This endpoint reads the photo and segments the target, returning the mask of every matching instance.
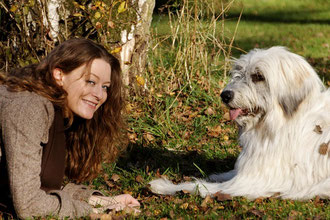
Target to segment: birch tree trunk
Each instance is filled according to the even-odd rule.
[[[60,15],[59,14],[59,8],[62,4],[62,0],[38,0],[41,2],[45,2],[42,4],[46,4],[46,7],[43,8],[46,9],[42,11],[43,15],[43,24],[48,28],[49,32],[49,36],[56,41],[58,40],[59,30]]]
[[[137,20],[136,24],[131,26],[130,30],[121,30],[121,37],[122,49],[120,53],[120,58],[123,75],[124,84],[132,89],[135,85],[136,77],[141,75],[145,71],[147,54],[148,48],[148,44],[150,37],[150,27],[152,19],[152,15],[154,8],[155,4],[155,0],[131,0],[133,5],[134,4],[138,7],[137,16]]]

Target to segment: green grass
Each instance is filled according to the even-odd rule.
[[[248,50],[254,47],[269,47],[275,45],[283,45],[295,52],[306,57],[317,58],[328,58],[330,50],[330,5],[329,1],[320,0],[311,2],[306,0],[298,1],[291,1],[287,0],[277,1],[266,0],[256,1],[249,0],[247,1],[237,1],[231,9],[229,14],[233,19],[238,16],[241,10],[243,10],[243,15],[238,30],[235,43],[239,47]],[[237,23],[234,21],[229,21],[227,24],[231,33]]]
[[[107,193],[130,193],[142,203],[141,214],[134,217],[120,212],[115,215],[123,215],[127,218],[154,219],[234,219],[287,219],[330,219],[329,200],[314,199],[304,202],[271,198],[267,199],[260,198],[255,201],[250,201],[240,197],[225,201],[216,198],[209,200],[181,192],[173,196],[153,195],[147,188],[148,181],[165,175],[174,182],[189,180],[192,176],[201,178],[212,173],[227,171],[232,169],[240,149],[237,142],[237,130],[235,125],[227,120],[225,115],[227,110],[221,103],[219,95],[227,79],[223,77],[226,69],[225,56],[237,56],[255,47],[268,47],[276,45],[286,46],[292,51],[306,57],[317,70],[326,83],[329,79],[329,49],[330,29],[329,3],[325,1],[251,1],[244,1],[244,13],[238,27],[230,54],[227,54],[235,30],[242,4],[237,1],[226,14],[225,21],[217,20],[216,28],[212,29],[213,19],[207,18],[196,20],[192,19],[187,23],[177,24],[178,17],[171,20],[165,15],[154,15],[152,27],[152,45],[149,55],[148,71],[143,77],[148,81],[148,91],[143,90],[130,100],[129,122],[131,143],[126,154],[107,170],[107,175],[101,177],[93,184]],[[220,39],[223,51],[217,54],[214,37]],[[195,60],[189,54],[194,48],[200,56]],[[110,178],[115,174],[121,178],[115,182]],[[188,36],[195,33],[199,36],[195,39]],[[191,66],[185,67],[184,62]],[[173,33],[179,33],[175,38]],[[203,56],[204,51],[209,55]],[[197,31],[191,33],[192,28]],[[214,29],[217,33],[211,34]],[[112,184],[107,184],[105,179]]]
[[[304,202],[271,198],[250,201],[240,197],[230,200],[222,201],[216,198],[209,200],[181,192],[173,196],[153,195],[147,188],[148,181],[165,175],[174,182],[189,180],[192,176],[201,178],[212,173],[227,171],[232,169],[240,149],[237,142],[237,130],[235,125],[226,118],[227,109],[221,103],[219,95],[227,80],[224,76],[227,67],[225,61],[231,56],[237,57],[244,52],[256,47],[268,47],[276,45],[282,45],[307,58],[316,69],[326,83],[329,79],[329,47],[330,31],[329,22],[330,18],[328,1],[289,0],[285,1],[258,1],[246,0],[244,4],[244,11],[235,36],[235,29],[242,6],[237,0],[227,13],[224,22],[220,20],[215,21],[210,18],[200,18],[196,21],[193,13],[180,24],[176,22],[183,17],[170,19],[165,15],[154,15],[152,27],[152,46],[149,53],[148,71],[143,77],[148,81],[148,91],[143,90],[130,100],[129,122],[131,143],[126,154],[118,160],[116,164],[108,167],[106,175],[99,178],[94,184],[97,188],[109,193],[130,193],[142,202],[141,214],[135,217],[121,213],[115,215],[123,215],[127,218],[154,219],[234,219],[287,219],[326,219],[330,218],[329,200],[314,199]],[[215,39],[219,39],[222,49],[215,46]],[[115,182],[110,178],[115,174],[121,178]],[[194,60],[194,55],[190,55],[191,51],[197,51],[198,58]],[[229,45],[234,35],[233,48]],[[196,37],[189,37],[195,33]],[[217,49],[222,51],[217,54]],[[105,179],[112,184],[107,184]]]
[[[134,97],[129,123],[131,132],[135,138],[129,147],[126,155],[120,159],[108,176],[116,173],[122,177],[116,184],[116,190],[105,188],[115,193],[130,192],[142,202],[142,213],[137,217],[143,219],[217,219],[221,218],[228,219],[236,218],[249,219],[283,219],[287,218],[302,219],[330,219],[329,200],[316,199],[304,202],[277,199],[273,198],[250,201],[240,197],[227,201],[221,201],[214,199],[207,201],[197,196],[181,193],[174,196],[161,196],[152,194],[147,188],[147,183],[152,179],[162,176],[166,176],[175,182],[186,180],[193,176],[201,178],[212,173],[227,171],[232,169],[240,149],[237,142],[237,127],[223,116],[227,111],[220,101],[219,94],[225,83],[224,72],[225,68],[224,59],[226,52],[212,60],[212,56],[216,56],[213,36],[220,39],[227,52],[235,30],[242,4],[238,2],[226,14],[224,24],[220,19],[216,23],[216,33],[212,36],[212,20],[208,18],[197,20],[191,19],[189,24],[186,23],[176,26],[177,17],[171,20],[165,15],[154,16],[152,27],[153,33],[152,49],[149,54],[149,70],[145,77],[149,83],[149,90]],[[294,52],[306,57],[318,71],[326,83],[329,64],[328,58],[330,33],[328,8],[330,4],[325,1],[252,1],[244,1],[245,6],[244,13],[238,27],[230,55],[235,57],[255,47],[268,47],[276,45],[284,45]],[[209,53],[208,69],[203,68],[203,62],[190,62],[191,65],[200,69],[191,68],[191,73],[182,67],[177,55],[185,56],[181,47],[193,47],[198,45],[195,49]],[[189,38],[190,33],[188,29],[196,29],[200,39],[209,38],[193,45],[193,39]],[[182,31],[177,38],[173,48],[173,30]]]
[[[276,23],[257,21],[248,21],[242,20],[239,25],[239,29],[235,38],[235,46],[244,50],[247,51],[255,47],[264,48],[272,46],[280,45],[288,47],[292,51],[306,57],[315,58],[327,58],[329,53],[330,37],[330,29],[329,25],[323,24],[314,24],[280,23]],[[230,34],[237,22],[231,21],[226,23]],[[239,53],[236,51],[235,55]]]
[[[287,23],[296,22],[304,23],[307,22],[321,23],[325,23],[329,22],[329,15],[330,5],[329,1],[325,0],[317,0],[313,1],[309,0],[236,0],[231,8],[230,14],[239,14],[242,9],[244,13],[243,17],[248,19],[263,20],[274,22],[278,21]]]

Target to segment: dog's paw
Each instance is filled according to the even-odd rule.
[[[168,179],[162,178],[158,178],[160,179],[156,179],[149,182],[149,188],[152,192],[156,194],[171,195],[175,194],[176,191],[175,190],[171,190],[175,185],[170,181]]]

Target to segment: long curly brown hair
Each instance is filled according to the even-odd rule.
[[[51,51],[47,57],[38,64],[34,64],[18,69],[13,70],[7,74],[0,74],[0,84],[5,84],[10,91],[29,91],[34,92],[50,100],[53,104],[61,107],[65,116],[68,118],[68,129],[66,130],[67,142],[67,164],[66,173],[69,178],[78,182],[90,180],[96,177],[101,170],[101,161],[113,161],[124,147],[123,141],[124,122],[122,118],[122,111],[124,103],[120,65],[118,60],[112,55],[108,53],[106,49],[90,40],[84,39],[72,39],[64,42]],[[111,65],[111,82],[106,101],[94,114],[93,118],[89,120],[83,119],[75,116],[67,106],[67,93],[58,85],[53,77],[53,71],[56,67],[60,69],[66,74],[70,74],[70,72],[79,67],[86,64],[87,72],[93,60],[98,58],[102,59]]]

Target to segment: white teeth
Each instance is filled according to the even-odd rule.
[[[89,104],[94,106],[98,105],[90,101],[86,100],[85,101]]]

